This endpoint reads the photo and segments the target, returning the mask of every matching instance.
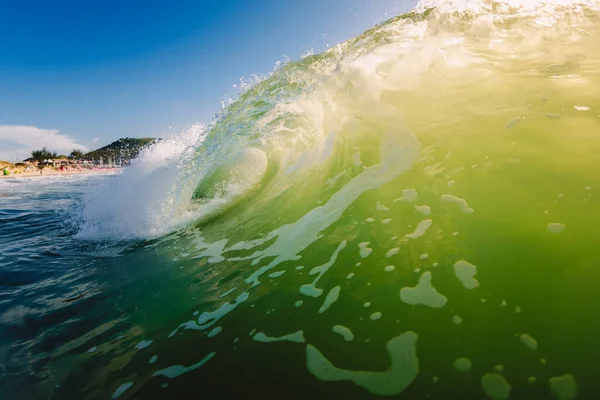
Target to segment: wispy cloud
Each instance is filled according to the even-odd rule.
[[[60,154],[67,154],[74,149],[89,150],[86,146],[80,145],[67,135],[60,134],[58,130],[52,129],[44,129],[31,126],[9,125],[0,125],[0,160],[15,161],[15,157],[20,161],[30,156],[31,150],[40,149],[45,146],[49,151],[55,151]]]
[[[100,139],[96,137],[97,138],[93,138],[92,141],[92,143],[95,143]]]

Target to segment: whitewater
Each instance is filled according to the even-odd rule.
[[[395,17],[323,52],[284,64],[248,87],[208,125],[195,125],[146,149],[123,173],[107,177],[44,178],[0,181],[0,319],[0,398],[176,398],[185,395],[212,398],[395,398],[592,399],[599,397],[598,369],[600,325],[596,323],[600,258],[600,106],[600,4],[595,0],[422,1],[409,13]]]

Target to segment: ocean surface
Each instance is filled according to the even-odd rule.
[[[0,399],[323,398],[367,399],[383,396],[411,399],[600,399],[600,89],[600,7],[596,1],[469,1],[421,2],[413,12],[399,16],[325,52],[288,63],[253,83],[208,126],[196,125],[147,149],[120,175],[0,179]]]

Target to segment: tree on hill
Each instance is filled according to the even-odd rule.
[[[31,158],[38,162],[42,162],[47,159],[53,159],[57,157],[57,153],[56,152],[52,152],[47,150],[44,146],[41,150],[33,150],[31,153]]]
[[[83,151],[78,149],[73,149],[75,150],[72,150],[69,156],[70,158],[75,160],[79,160],[84,158],[84,153]]]

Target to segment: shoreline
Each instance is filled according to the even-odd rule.
[[[9,180],[9,179],[30,178],[42,177],[51,176],[86,175],[94,175],[113,174],[122,170],[121,168],[102,169],[70,171],[66,171],[44,170],[42,174],[40,174],[40,171],[31,171],[7,175],[9,176],[0,175],[0,179],[4,179]]]

